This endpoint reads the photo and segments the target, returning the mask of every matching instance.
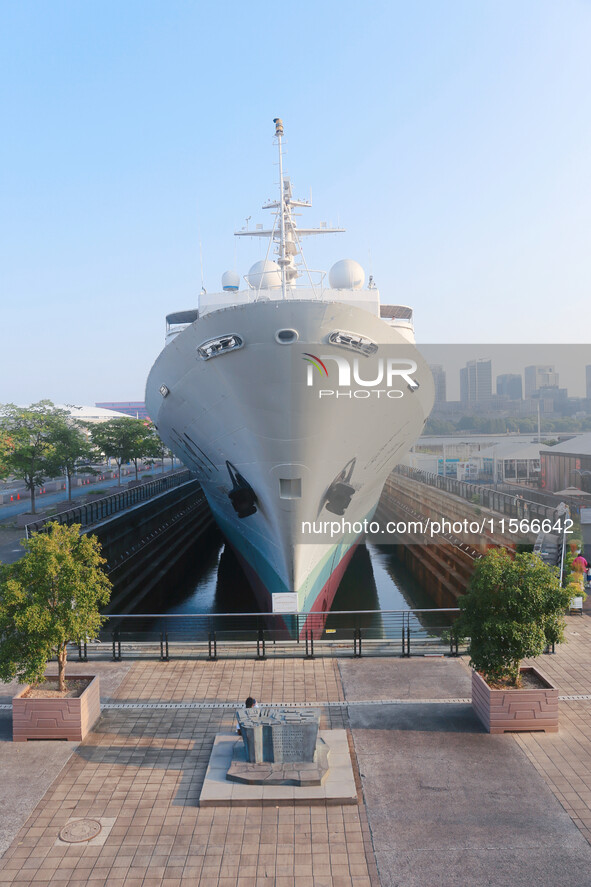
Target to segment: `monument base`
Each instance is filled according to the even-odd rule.
[[[244,744],[241,739],[236,741],[233,752],[232,761],[226,777],[230,781],[252,785],[269,785],[312,786],[321,785],[328,775],[329,766],[328,757],[328,747],[320,737],[317,741],[315,758],[314,762],[291,762],[275,763],[269,762],[253,763],[248,761]]]
[[[328,748],[330,759],[330,768],[321,785],[277,785],[266,782],[262,784],[246,784],[228,780],[227,776],[233,761],[233,754],[237,741],[236,734],[218,734],[215,739],[199,800],[199,807],[221,806],[225,807],[317,805],[356,805],[358,802],[346,729],[320,731],[320,737]],[[298,769],[291,764],[291,769]]]

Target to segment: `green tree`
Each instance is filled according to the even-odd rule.
[[[134,463],[137,481],[139,474],[139,460],[151,460],[163,458],[163,445],[155,430],[153,425],[140,420],[132,420],[134,425],[134,435],[132,441],[132,453],[131,458]]]
[[[11,449],[11,445],[8,436],[4,435],[0,425],[0,478],[5,479],[10,473],[7,461]]]
[[[89,462],[98,460],[99,454],[87,438],[79,423],[72,419],[68,419],[61,422],[56,422],[51,433],[51,440],[55,449],[55,457],[66,476],[67,484],[67,495],[69,502],[72,498],[71,478],[78,464],[82,461]],[[86,465],[86,470],[93,474],[97,473],[94,468]]]
[[[457,636],[470,637],[470,664],[490,681],[506,681],[519,686],[520,660],[540,655],[547,644],[562,641],[564,637],[564,613],[570,602],[570,591],[561,588],[557,570],[544,564],[538,556],[531,553],[518,553],[512,558],[505,549],[491,549],[476,565],[467,593],[459,599],[460,616],[456,623]]]
[[[19,407],[14,404],[4,404],[0,406],[0,469],[2,478],[11,475],[24,481],[31,498],[31,511],[34,515],[36,509],[35,494],[37,489],[49,477],[55,476],[59,469],[59,462],[54,435],[57,428],[66,421],[69,415],[67,411],[56,407],[50,400],[43,400],[25,408]]]
[[[101,555],[100,544],[94,536],[80,535],[80,525],[63,526],[51,521],[43,530],[22,543],[26,549],[26,555],[14,564],[0,566],[0,680],[7,681],[17,678],[28,683],[42,681],[47,661],[57,655],[59,675],[59,690],[65,690],[65,672],[67,657],[67,644],[97,633],[103,621],[99,607],[106,605],[110,597],[111,583],[101,567],[106,561]]]
[[[162,470],[164,473],[164,459],[171,459],[171,470],[174,470],[174,461],[176,457],[170,448],[168,447],[157,436],[155,454],[146,458],[147,464],[151,467],[156,465],[157,461],[160,461]]]
[[[426,424],[424,432],[425,435],[444,435],[453,433],[456,429],[455,423],[446,420],[436,419],[429,417]]]
[[[142,420],[121,417],[112,419],[89,426],[92,440],[97,449],[116,462],[119,470],[119,486],[121,482],[121,464],[131,461],[135,462],[136,480],[138,476],[138,461],[143,458],[158,458],[160,442],[152,425],[146,423]]]

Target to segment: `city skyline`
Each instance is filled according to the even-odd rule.
[[[535,355],[541,349],[556,354],[557,366],[556,376],[560,380],[560,365],[565,379],[569,397],[580,398],[591,398],[591,364],[586,364],[587,356],[587,347],[583,345],[570,346],[558,345],[552,346],[512,345],[502,344],[458,345],[430,344],[421,346],[427,357],[434,380],[436,392],[435,402],[461,402],[459,382],[462,366],[453,366],[464,359],[465,363],[479,361],[491,363],[491,395],[503,393],[498,391],[498,381],[504,377],[511,379],[518,378],[522,381],[522,399],[525,399],[523,384],[527,367],[524,364],[519,372],[501,372],[500,369],[515,368],[519,365],[520,355],[524,349]],[[139,399],[119,400],[101,398],[94,401],[94,406],[120,409],[133,414],[145,407],[144,401]],[[472,354],[478,349],[484,349],[497,354],[496,358],[462,358],[461,354]],[[428,355],[437,355],[438,362]],[[546,362],[545,366],[555,366]]]
[[[586,359],[586,346],[569,347],[556,345],[556,350],[563,355],[562,360],[566,361],[565,374],[570,381],[570,387],[566,385],[569,397],[591,397],[591,366],[580,362]],[[435,402],[461,401],[459,385],[459,379],[463,366],[457,369],[458,382],[454,385],[453,372],[442,362],[436,363],[430,361],[430,369],[433,375],[435,387]],[[492,359],[488,358],[473,358],[467,362],[482,361],[491,363],[491,395],[506,393],[498,391],[498,381],[503,378],[521,380],[522,398],[514,397],[509,399],[525,399],[523,383],[528,366],[523,366],[521,372],[498,372]],[[144,403],[136,399],[128,401],[100,400],[95,401],[95,406],[114,408],[115,403],[120,410],[125,407],[137,411]],[[519,345],[499,345],[493,347],[501,350],[503,363],[514,363],[515,358],[511,359],[507,357],[508,353],[519,353]],[[458,351],[457,346],[445,346],[428,344],[422,347],[428,352],[435,348],[439,354],[442,350],[457,359]],[[491,348],[491,345],[463,345],[462,349]],[[458,395],[454,397],[448,396],[449,391]],[[560,379],[560,372],[556,372],[556,376]]]
[[[492,394],[496,393],[496,380],[501,375],[519,375],[524,382],[526,367],[531,366],[554,366],[562,389],[567,387],[569,397],[586,397],[587,364],[589,366],[588,345],[574,345],[548,344],[535,346],[531,344],[463,344],[450,345],[429,343],[421,346],[421,350],[430,365],[439,365],[445,373],[447,401],[461,401],[460,384],[460,372],[470,361],[491,361]],[[525,386],[522,394],[525,398]]]

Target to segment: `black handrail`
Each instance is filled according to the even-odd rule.
[[[77,506],[52,516],[46,516],[36,521],[32,521],[25,526],[25,534],[28,539],[31,532],[41,532],[46,524],[54,521],[67,526],[76,523],[84,527],[97,523],[110,516],[123,511],[131,506],[147,500],[189,482],[192,478],[191,472],[186,468],[169,475],[125,490],[121,490],[115,493],[92,502]]]
[[[210,660],[216,660],[222,650],[239,648],[257,660],[264,660],[279,650],[284,654],[312,659],[330,649],[346,650],[345,655],[360,657],[363,651],[365,655],[382,646],[388,651],[407,657],[411,655],[458,655],[459,645],[453,631],[453,623],[460,610],[456,608],[437,609],[304,612],[285,614],[262,613],[186,614],[108,614],[99,635],[99,640],[112,646],[113,657],[117,660],[122,656],[122,645],[159,645],[161,659],[168,661],[171,644],[183,655],[187,655],[185,648],[205,648]],[[99,649],[91,644],[90,651]]]
[[[462,481],[452,477],[447,477],[407,466],[400,465],[395,468],[394,473],[458,496],[470,502],[519,519],[532,518],[552,519],[554,515],[554,508],[526,498],[518,499],[516,494],[510,494],[484,485]],[[524,494],[528,494],[525,487]]]

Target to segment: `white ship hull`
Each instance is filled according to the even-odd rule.
[[[372,517],[386,478],[420,434],[433,402],[433,383],[429,369],[413,345],[400,332],[370,312],[345,302],[298,299],[281,300],[271,298],[214,310],[191,323],[164,348],[149,375],[146,394],[147,409],[162,439],[199,478],[218,524],[244,564],[264,610],[274,611],[273,595],[294,592],[297,611],[328,610],[346,564],[361,533],[358,522]],[[333,330],[352,330],[378,344],[376,355],[358,358],[361,384],[352,377],[350,385],[339,385],[336,357],[353,363],[358,355],[327,342]],[[377,378],[373,368],[395,353],[418,364],[413,377],[421,386],[412,391],[403,377],[366,385]],[[229,495],[235,485],[231,474],[246,482],[256,498],[255,513],[239,518]],[[239,337],[242,346],[206,360],[199,356],[198,347],[209,340],[230,335]],[[340,517],[331,510],[330,491],[338,477],[345,478],[354,490]],[[301,531],[308,524],[318,531],[321,522],[347,521],[350,525],[334,536],[334,527],[322,534]],[[297,330],[297,341],[287,345],[276,341],[277,330]],[[328,375],[313,371],[307,355],[322,357]]]

